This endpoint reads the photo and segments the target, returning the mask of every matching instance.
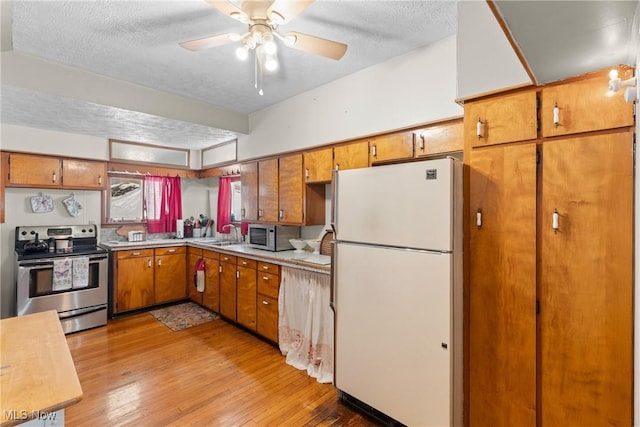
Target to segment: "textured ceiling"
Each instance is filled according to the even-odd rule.
[[[620,64],[634,64],[637,56],[638,23],[634,18],[640,3],[636,0],[614,1],[532,1],[496,0],[497,7],[524,55],[538,82],[545,83]]]
[[[235,112],[249,114],[316,87],[454,34],[456,29],[456,1],[317,1],[289,23],[280,27],[281,32],[297,31],[348,44],[348,50],[340,62],[279,45],[280,70],[274,75],[265,75],[263,82],[264,96],[260,96],[254,87],[254,63],[250,60],[241,63],[234,55],[237,43],[197,52],[181,49],[179,42],[227,32],[244,33],[246,26],[223,14],[203,0],[175,1],[32,1],[18,0],[13,3],[12,50],[83,70],[200,101]],[[235,138],[235,133],[165,119],[75,100],[33,93],[4,85],[2,89],[2,122],[105,137],[200,148]]]
[[[235,44],[194,52],[180,48],[179,42],[230,32],[243,32],[247,27],[220,12],[203,0],[157,1],[86,0],[82,1],[0,0],[2,7],[2,47],[76,69],[205,103],[244,116],[344,76],[455,34],[457,25],[455,0],[389,1],[343,0],[318,0],[288,24],[281,27],[282,32],[296,31],[346,43],[349,49],[342,60],[336,61],[279,45],[280,71],[264,78],[264,97],[254,89],[254,65],[252,61],[240,62],[234,57]],[[635,64],[639,28],[632,15],[638,15],[638,1],[556,1],[496,0],[495,4],[524,55],[538,83],[544,83],[620,63]],[[199,149],[237,137],[222,124],[215,127],[133,111],[110,104],[102,105],[62,94],[45,93],[33,88],[7,86],[4,80],[1,91],[2,123],[6,123],[102,137]],[[8,4],[12,4],[12,22],[7,16]]]

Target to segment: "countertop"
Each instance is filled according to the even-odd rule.
[[[22,423],[45,413],[53,413],[82,400],[83,394],[73,361],[56,310],[43,312],[0,320],[0,402],[2,402],[2,427]]]
[[[312,271],[329,274],[330,268],[331,258],[326,255],[314,254],[308,251],[304,251],[300,252],[292,250],[274,252],[252,248],[245,244],[218,245],[210,243],[216,239],[210,238],[186,238],[184,239],[162,239],[139,241],[111,241],[101,242],[100,246],[111,251],[162,247],[181,246],[189,246],[204,249],[213,250],[217,252],[238,256],[244,256],[261,261]]]

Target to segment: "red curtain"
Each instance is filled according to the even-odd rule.
[[[145,176],[145,199],[147,215],[147,227],[149,233],[176,232],[176,220],[182,218],[181,185],[181,177]]]
[[[229,234],[231,227],[227,227],[223,231],[223,227],[231,223],[231,182],[238,178],[234,177],[223,176],[219,178],[217,213],[216,230],[218,233]]]

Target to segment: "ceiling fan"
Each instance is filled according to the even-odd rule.
[[[347,45],[342,43],[298,32],[290,32],[283,34],[277,31],[279,26],[288,23],[312,4],[315,0],[205,0],[211,5],[223,13],[243,23],[247,24],[248,28],[244,34],[230,33],[215,35],[179,43],[181,47],[189,50],[196,51],[220,46],[235,42],[241,42],[240,46],[236,50],[236,56],[242,60],[247,58],[250,50],[255,50],[256,56],[256,89],[258,85],[258,67],[260,72],[260,78],[263,69],[268,72],[273,72],[278,69],[277,46],[275,39],[279,40],[286,46],[332,59],[339,60],[343,57],[347,49]]]

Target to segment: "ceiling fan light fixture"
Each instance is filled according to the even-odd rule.
[[[271,72],[272,72],[276,71],[279,67],[278,59],[275,55],[271,55],[267,54],[266,56],[265,65],[265,70]]]
[[[235,52],[237,58],[243,61],[247,59],[248,57],[248,47],[245,45],[238,47]]]
[[[229,14],[230,17],[234,19],[243,23],[248,23],[246,15],[237,11],[234,11]]]
[[[282,35],[276,31],[272,33],[281,40],[287,47],[291,47],[295,44],[297,40],[296,36],[292,34],[288,34],[285,36]]]
[[[276,11],[272,11],[270,14],[269,18],[272,24],[275,24],[276,26],[285,24],[285,19],[283,15],[280,13]]]
[[[264,45],[264,50],[266,54],[270,55],[274,55],[277,51],[277,46],[273,39],[269,39]]]

